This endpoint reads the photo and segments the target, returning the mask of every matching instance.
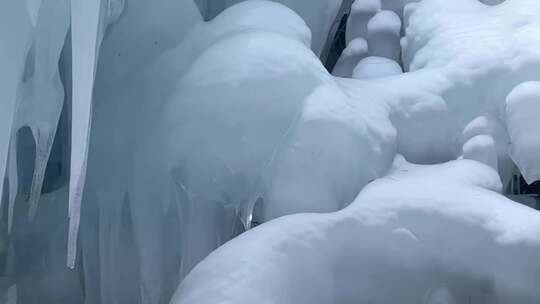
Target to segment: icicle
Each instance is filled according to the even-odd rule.
[[[8,209],[8,234],[11,234],[11,229],[12,229],[15,200],[17,196],[18,188],[18,181],[17,158],[17,141],[16,139],[10,143],[9,159],[8,170],[9,192]]]
[[[29,219],[33,220],[37,211],[46,170],[63,104],[64,94],[58,71],[58,64],[69,26],[69,6],[67,0],[46,0],[35,5],[40,4],[36,25],[32,51],[26,63],[26,69],[33,71],[22,89],[21,99],[17,116],[17,127],[28,125],[31,129],[36,145],[36,154],[34,162],[34,169],[29,200]]]
[[[32,128],[32,132],[36,143],[36,152],[33,175],[29,199],[29,218],[33,220],[36,214],[46,170],[47,165],[54,139],[54,132],[44,132],[37,128]]]
[[[80,212],[83,188],[84,186],[90,133],[92,106],[92,97],[100,35],[102,1],[71,0],[72,57],[72,68],[73,72],[72,95],[71,157],[69,191],[69,229],[67,263],[68,267],[74,268],[76,256],[76,247],[80,218]]]

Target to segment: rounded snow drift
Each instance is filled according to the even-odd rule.
[[[393,60],[383,57],[369,56],[360,61],[353,71],[352,77],[356,79],[368,79],[379,78],[397,75],[402,74],[402,68],[398,63]]]

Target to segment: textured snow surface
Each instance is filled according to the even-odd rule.
[[[533,304],[540,302],[540,213],[502,196],[518,171],[531,184],[540,178],[540,139],[538,135],[540,104],[540,2],[533,0],[480,1],[476,0],[276,0],[98,0],[7,0],[0,4],[0,259],[0,303],[39,304],[77,303],[94,304],[132,303],[151,304],[170,303],[393,303],[500,303]],[[337,54],[330,65],[329,54]]]
[[[537,287],[539,266],[535,263],[540,245],[540,218],[537,211],[513,202],[495,192],[501,189],[500,179],[493,169],[477,162],[466,160],[455,161],[440,165],[413,165],[397,157],[389,175],[367,186],[349,207],[337,213],[322,215],[305,214],[288,216],[266,224],[242,235],[218,249],[194,269],[178,290],[171,303],[365,303],[388,303],[400,298],[400,303],[441,303],[436,301],[424,302],[426,298],[451,297],[457,303],[465,303],[473,298],[476,303],[536,303],[540,298]]]

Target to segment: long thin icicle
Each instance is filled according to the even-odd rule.
[[[72,61],[73,79],[72,88],[73,92],[72,101],[71,150],[70,179],[69,188],[69,229],[67,259],[67,267],[74,268],[75,264],[77,244],[77,238],[79,227],[82,196],[85,180],[87,158],[89,145],[92,110],[92,95],[100,37],[101,15],[101,0],[71,0],[71,9],[72,51]]]
[[[17,138],[10,143],[9,158],[8,171],[9,189],[8,212],[8,234],[11,234],[11,231],[13,223],[13,217],[15,202],[17,196],[18,188],[18,179],[17,156]]]
[[[50,132],[44,132],[37,128],[31,128],[36,142],[36,154],[34,162],[34,169],[29,200],[30,207],[29,208],[29,215],[30,219],[34,219],[36,215],[39,201],[41,194],[42,187],[45,176],[46,169],[53,143],[55,134],[51,132],[56,130],[47,130]]]

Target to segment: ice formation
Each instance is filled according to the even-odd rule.
[[[540,21],[540,2],[533,0],[480,1],[476,0],[247,0],[7,0],[0,4],[0,233],[0,303],[171,304],[204,303],[391,303],[539,303],[540,212],[508,199],[535,203],[535,196],[515,197],[513,189],[529,184],[528,193],[538,192],[540,143],[537,117],[540,110]]]
[[[537,164],[540,164],[540,136],[537,132],[531,131],[537,129],[540,124],[537,115],[540,110],[540,82],[525,82],[515,87],[510,93],[507,98],[506,107],[506,114],[507,126],[511,144],[510,154],[519,168],[527,182],[531,183],[540,179],[540,170]]]

